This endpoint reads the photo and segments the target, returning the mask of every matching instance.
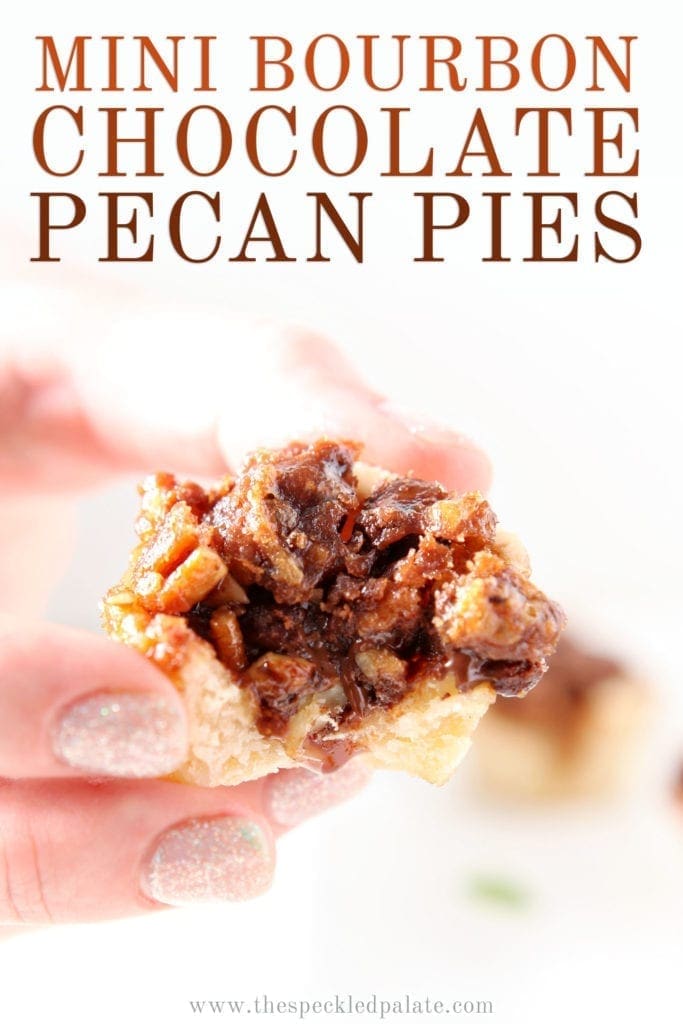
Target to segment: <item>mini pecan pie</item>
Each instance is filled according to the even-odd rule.
[[[618,789],[636,762],[637,742],[647,715],[649,700],[647,687],[633,676],[620,661],[593,652],[574,637],[563,636],[543,684],[523,702],[502,702],[493,709],[478,737],[476,758],[487,786],[501,794],[518,797],[552,797],[605,794]]]
[[[190,721],[191,753],[179,778],[205,785],[232,784],[297,764],[331,770],[361,751],[377,766],[403,769],[439,784],[448,778],[468,748],[474,727],[497,695],[521,697],[541,679],[564,622],[561,610],[529,582],[524,553],[517,543],[496,533],[496,518],[480,494],[451,495],[437,483],[396,477],[358,462],[359,444],[326,439],[253,454],[236,477],[227,477],[211,490],[161,473],[143,483],[137,545],[123,579],[104,599],[106,631],[155,659],[185,695]]]

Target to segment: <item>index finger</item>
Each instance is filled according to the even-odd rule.
[[[110,337],[91,346],[72,343],[53,353],[51,361],[15,357],[0,367],[0,393],[5,411],[0,416],[0,435],[5,442],[0,471],[7,487],[45,489],[76,487],[116,473],[168,469],[181,474],[215,476],[239,465],[246,453],[264,444],[275,446],[323,435],[356,439],[364,445],[363,459],[400,473],[410,471],[458,490],[487,488],[490,472],[488,460],[474,444],[452,429],[434,426],[396,410],[382,395],[371,389],[331,343],[312,333],[248,319],[178,310],[155,312],[141,311],[118,325]]]

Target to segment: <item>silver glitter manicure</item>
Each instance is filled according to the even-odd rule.
[[[59,760],[74,768],[90,774],[134,778],[154,777],[167,774],[178,768],[184,759],[187,743],[185,723],[176,703],[160,695],[140,693],[98,693],[72,704],[62,715],[53,732],[53,751]]]
[[[249,899],[263,893],[271,883],[275,861],[271,847],[259,826],[238,816],[190,820],[169,830],[161,836],[147,865],[142,882],[143,891],[157,902],[177,906],[189,905],[200,902],[237,901]]]
[[[361,757],[355,757],[342,767],[328,774],[319,774],[303,769],[284,770],[268,778],[267,789],[268,809],[273,820],[283,826],[293,826],[353,796],[365,786],[372,773]]]

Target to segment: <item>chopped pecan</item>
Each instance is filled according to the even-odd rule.
[[[140,595],[143,603],[152,610],[174,614],[182,614],[189,611],[218,585],[227,573],[227,567],[219,555],[209,547],[198,547],[157,588],[148,593]],[[150,573],[140,581],[148,580],[157,575]]]
[[[239,672],[246,667],[247,661],[243,639],[238,619],[235,613],[224,606],[213,613],[210,620],[210,633],[220,660],[234,672]]]

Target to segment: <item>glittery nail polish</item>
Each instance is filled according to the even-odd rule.
[[[361,757],[356,757],[338,770],[328,774],[319,774],[303,769],[297,769],[282,771],[268,778],[266,796],[268,809],[273,820],[282,826],[293,826],[353,796],[365,786],[372,773]]]
[[[187,740],[185,722],[176,704],[162,695],[139,693],[96,693],[72,704],[63,712],[54,729],[52,739],[55,756],[69,766],[91,774],[133,778],[153,777],[166,774],[178,768],[184,759]]]
[[[235,901],[250,899],[264,892],[271,883],[274,866],[274,856],[270,843],[260,827],[247,818],[221,817],[189,820],[165,832],[158,841],[143,873],[142,888],[147,895],[158,902],[178,906],[204,902]]]

